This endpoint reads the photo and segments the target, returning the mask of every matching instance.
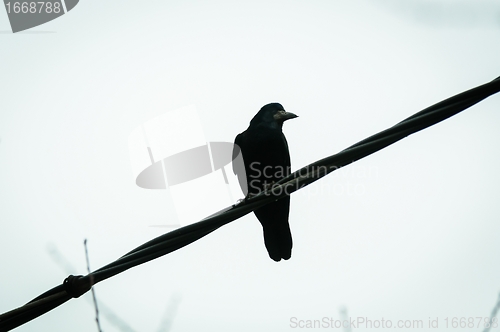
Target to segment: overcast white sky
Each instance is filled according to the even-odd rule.
[[[22,33],[12,34],[6,12],[0,9],[0,85],[0,312],[11,310],[62,282],[68,274],[49,252],[55,248],[74,266],[74,274],[86,274],[83,239],[88,238],[91,269],[99,268],[146,241],[172,229],[149,226],[178,223],[175,207],[169,190],[148,190],[136,187],[129,151],[129,135],[141,124],[168,111],[191,105],[197,107],[206,140],[232,142],[262,105],[276,101],[300,117],[283,125],[295,169],[334,153],[396,123],[431,104],[500,76],[500,2],[493,0],[250,1],[109,1],[82,0],[72,11],[55,20]],[[291,260],[275,264],[267,255],[258,221],[252,214],[225,226],[192,245],[96,285],[97,298],[137,331],[157,331],[166,316],[172,319],[169,331],[292,331],[291,320],[342,319],[340,309],[345,306],[350,317],[377,320],[423,320],[427,332],[429,317],[439,320],[439,330],[444,329],[446,317],[488,317],[500,293],[499,189],[500,95],[495,95],[458,115],[334,173],[292,196],[290,220],[294,243]],[[93,311],[86,294],[21,327],[18,331],[96,331]],[[120,331],[103,317],[103,331]]]

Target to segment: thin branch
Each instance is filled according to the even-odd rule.
[[[95,310],[95,318],[97,326],[99,332],[102,332],[99,319],[99,313],[95,292],[94,288],[95,287],[91,287],[91,291]],[[87,270],[89,274],[90,278],[90,282],[91,286],[93,286],[94,283],[93,276],[90,271],[89,257],[88,252],[87,243],[87,239],[85,239],[84,242],[85,254],[86,256]]]
[[[497,302],[490,315],[489,320],[487,323],[487,325],[483,331],[484,332],[488,332],[490,331],[492,327],[498,327],[498,318],[496,317],[500,308],[500,293],[497,300]]]

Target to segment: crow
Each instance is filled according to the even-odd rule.
[[[246,199],[263,191],[284,177],[290,174],[291,165],[288,145],[282,130],[283,121],[297,117],[297,115],[285,111],[282,105],[278,103],[271,103],[262,107],[258,113],[253,117],[247,130],[237,135],[234,142],[233,159],[233,172],[237,175],[241,188],[246,195]],[[278,262],[282,259],[288,260],[291,256],[292,238],[288,221],[289,217],[290,196],[288,196],[261,207],[254,211],[263,228],[265,246],[271,259]],[[240,150],[242,154],[244,169],[242,165],[238,165],[235,158]]]

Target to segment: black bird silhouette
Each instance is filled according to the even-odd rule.
[[[282,130],[283,122],[289,119],[296,118],[295,114],[285,111],[282,105],[278,103],[264,105],[257,114],[253,117],[247,130],[236,136],[233,154],[233,171],[238,177],[240,185],[247,198],[259,193],[289,174],[291,165],[288,145]],[[286,260],[291,257],[292,239],[288,220],[289,216],[290,197],[289,196],[268,204],[254,211],[263,228],[264,240],[269,255],[274,261]],[[241,149],[244,165],[239,165],[235,158]]]

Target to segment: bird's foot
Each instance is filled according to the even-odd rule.
[[[257,195],[253,193],[248,193],[246,197],[242,199],[238,199],[234,205],[232,206],[236,206],[247,201]]]
[[[252,193],[248,193],[246,197],[245,196],[244,201],[247,201],[252,198],[256,196],[258,194]]]

